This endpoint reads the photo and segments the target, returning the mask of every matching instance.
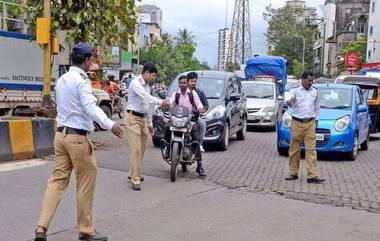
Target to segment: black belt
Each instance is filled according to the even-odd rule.
[[[313,120],[316,118],[311,118],[301,119],[293,116],[292,119],[297,121],[300,122],[305,123]]]
[[[129,113],[133,115],[138,117],[143,118],[145,117],[145,114],[141,113],[131,110],[127,110],[127,113]]]
[[[88,133],[88,131],[87,130],[79,129],[72,128],[70,127],[58,127],[57,130],[57,132],[63,132],[65,128],[66,128],[66,134],[74,134],[86,136]]]

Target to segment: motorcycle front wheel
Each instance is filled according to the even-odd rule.
[[[180,157],[179,150],[180,152],[179,143],[174,141],[172,149],[171,162],[171,168],[170,177],[172,182],[174,182],[176,181],[177,173],[177,168],[179,160],[179,155]]]

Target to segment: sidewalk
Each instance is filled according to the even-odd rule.
[[[174,184],[168,179],[145,176],[141,192],[131,191],[124,172],[100,168],[98,174],[98,182],[95,204],[95,223],[98,230],[107,234],[110,241],[238,241],[242,240],[269,241],[373,241],[380,240],[380,215],[363,211],[321,205],[288,199],[278,196],[251,193],[241,190],[233,190],[218,186],[205,180],[181,178]],[[40,209],[41,201],[52,163],[48,161],[45,165],[12,171],[1,172],[0,179],[1,203],[0,235],[2,241],[19,241],[32,240],[34,227]],[[67,193],[61,203],[49,231],[49,241],[72,241],[77,240],[75,225],[76,220],[74,175]]]

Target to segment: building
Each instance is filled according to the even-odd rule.
[[[379,50],[380,44],[380,1],[378,0],[371,0],[370,5],[368,31],[367,53],[367,57],[366,58],[368,63],[380,62],[380,48]]]
[[[315,53],[314,69],[318,71],[321,75],[332,76],[336,76],[338,73],[338,66],[344,58],[341,54],[342,50],[346,47],[349,42],[357,39],[361,34],[367,34],[368,28],[368,22],[369,4],[370,0],[338,0],[326,0],[323,7],[323,15],[321,23],[318,26],[318,30],[316,36],[316,40],[314,45]]]
[[[229,44],[230,34],[230,30],[227,28],[223,28],[225,29],[219,29],[218,40],[218,60],[217,69],[220,70],[224,70],[226,69],[227,59]]]
[[[160,39],[162,30],[162,10],[158,7],[154,5],[140,5],[139,8],[138,21],[139,25],[138,32],[138,39],[139,47],[146,47],[151,45],[154,40]]]
[[[303,21],[306,19],[310,19],[312,20],[316,18],[317,18],[317,12],[315,7],[310,7],[306,5],[306,1],[304,0],[287,0],[285,3],[285,7],[289,7],[295,9],[300,9],[304,12],[303,16],[301,16],[300,20]]]

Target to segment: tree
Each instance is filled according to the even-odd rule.
[[[310,21],[306,17],[304,8],[297,8],[286,6],[285,7],[276,9],[269,5],[263,15],[265,20],[269,25],[266,34],[267,41],[274,45],[274,51],[270,54],[282,56],[288,60],[290,72],[294,72],[293,66],[294,60],[298,61],[302,59],[303,49],[303,40],[305,40],[305,67],[309,68],[312,66],[314,54],[313,49],[315,26],[309,24]]]
[[[293,72],[292,72],[295,77],[295,78],[300,79],[301,79],[303,73],[304,67],[302,63],[295,59],[293,61]]]
[[[195,37],[191,31],[188,31],[185,27],[183,30],[179,29],[175,38],[177,45],[182,44],[189,44],[193,46],[196,46],[195,40],[194,42]]]
[[[349,42],[346,47],[342,49],[341,54],[343,56],[345,56],[347,52],[348,53],[357,52],[359,55],[359,65],[360,65],[366,62],[367,46],[367,35],[365,34],[361,35],[355,40]],[[344,71],[345,65],[344,60],[338,63],[338,73],[340,73]]]
[[[239,63],[235,63],[229,62],[226,64],[226,70],[229,72],[233,72],[237,70],[240,70],[240,66]]]
[[[68,42],[73,42],[84,41],[96,46],[108,47],[113,46],[118,46],[127,50],[128,38],[133,41],[133,36],[137,22],[136,17],[135,0],[120,0],[118,5],[115,0],[93,0],[89,1],[83,0],[51,0],[52,28],[53,32],[60,30],[69,30],[67,37]],[[42,16],[43,8],[43,1],[39,0],[26,0],[28,5],[37,7],[37,11],[30,13],[32,18],[31,26],[35,25],[37,17]]]
[[[188,43],[180,42],[175,44],[172,37],[168,34],[163,34],[161,40],[155,40],[149,48],[141,48],[139,52],[140,52],[140,60],[141,64],[151,62],[157,65],[158,69],[157,82],[163,82],[168,85],[179,74],[186,71],[193,70],[200,70],[205,69],[205,66],[202,66],[197,59],[193,56],[195,52],[195,45]],[[179,36],[174,37],[177,39]]]

